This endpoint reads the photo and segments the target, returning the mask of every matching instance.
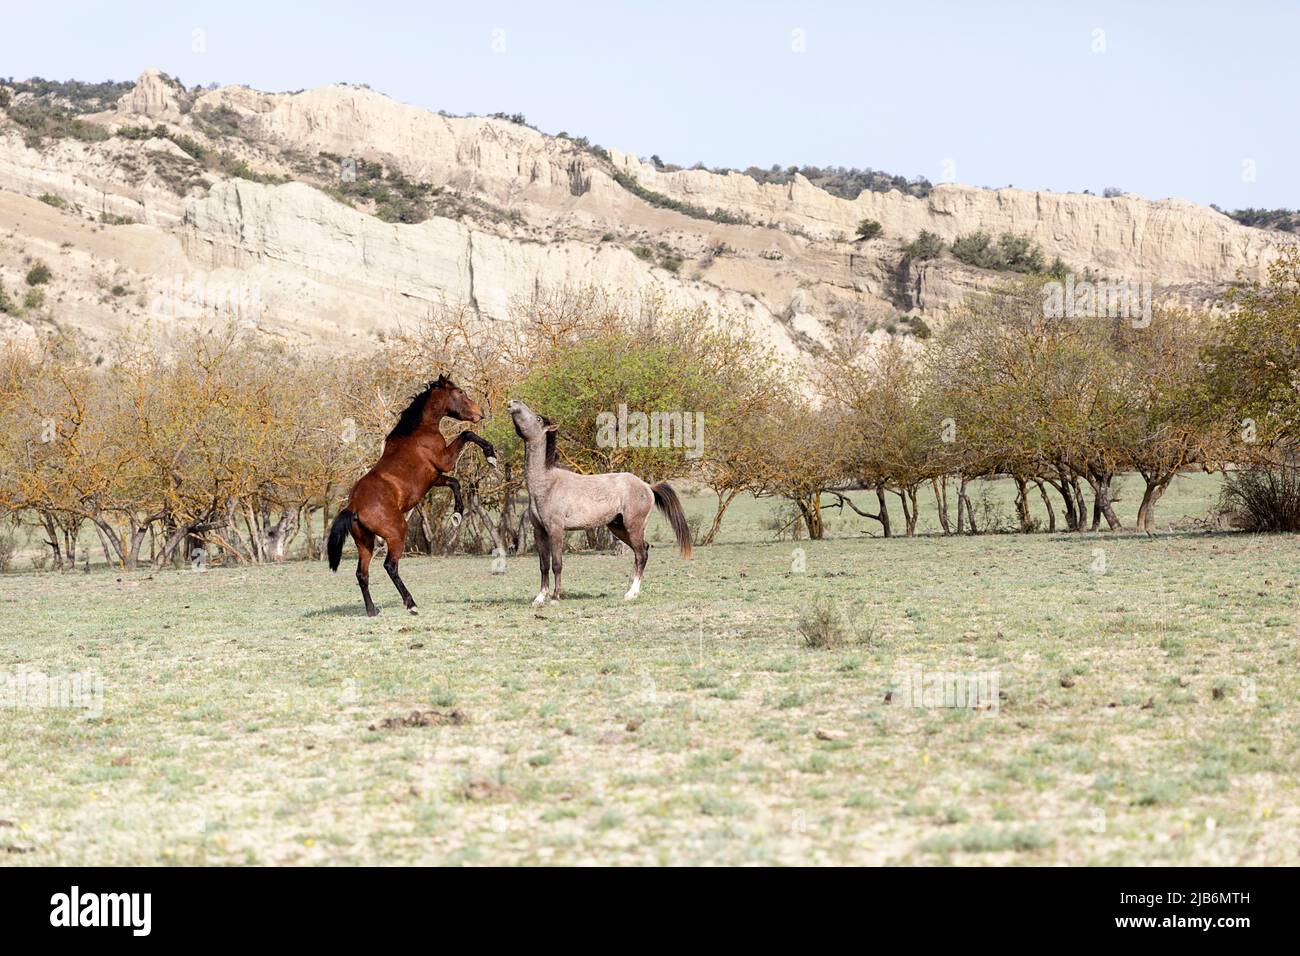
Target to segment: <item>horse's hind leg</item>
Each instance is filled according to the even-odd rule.
[[[351,531],[358,553],[358,562],[356,576],[365,604],[367,615],[371,617],[378,615],[378,610],[372,600],[369,588],[369,569],[374,548],[375,534],[354,519]]]
[[[458,527],[463,520],[464,510],[459,481],[454,477],[440,472],[432,483],[436,487],[447,487],[452,491],[454,508],[451,520],[454,527]]]
[[[627,528],[624,523],[622,514],[618,514],[607,526],[614,536],[628,546],[632,550],[634,557],[634,572],[629,584],[628,599],[635,596],[631,589],[634,582],[639,587],[639,581],[636,568],[636,556],[637,552]]]
[[[626,528],[626,537],[622,539],[632,548],[634,559],[634,567],[633,576],[629,589],[625,595],[625,600],[633,600],[639,595],[643,574],[648,561],[649,545],[645,539],[644,528],[646,516],[642,516],[639,526],[634,522],[633,526]]]
[[[417,614],[416,605],[410,593],[399,575],[399,565],[403,552],[405,536],[405,526],[399,532],[386,537],[388,551],[384,564],[385,568],[403,600],[406,609],[412,614]]]
[[[559,601],[562,596],[562,583],[563,553],[565,541],[565,531],[563,525],[549,527],[547,531],[551,561],[551,568],[554,578],[554,583],[551,598],[553,602]]]

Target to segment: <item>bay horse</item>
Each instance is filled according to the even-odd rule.
[[[631,548],[634,558],[633,574],[625,600],[637,598],[650,548],[645,539],[645,526],[651,510],[656,504],[670,523],[683,558],[692,558],[691,534],[678,496],[666,482],[652,486],[630,472],[582,476],[559,466],[556,460],[556,426],[515,399],[507,405],[516,431],[525,444],[525,480],[529,502],[528,510],[536,541],[541,573],[541,588],[533,605],[545,605],[550,574],[554,572],[553,603],[562,597],[561,580],[565,531],[588,529],[604,524],[615,536]]]
[[[327,548],[330,569],[337,572],[346,535],[350,532],[358,551],[357,579],[369,617],[379,614],[369,591],[369,568],[377,536],[384,539],[388,547],[384,567],[411,614],[417,614],[415,602],[400,577],[398,567],[403,552],[408,523],[405,516],[435,486],[450,488],[454,501],[453,523],[459,524],[464,512],[459,483],[451,474],[467,441],[480,446],[489,464],[497,464],[492,444],[467,429],[448,442],[438,428],[443,417],[474,423],[483,420],[484,411],[444,374],[413,397],[388,435],[380,459],[353,487],[346,508],[339,512],[330,529]]]

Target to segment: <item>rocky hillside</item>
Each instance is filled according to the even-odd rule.
[[[631,294],[656,286],[671,302],[704,303],[750,315],[761,334],[790,355],[828,341],[846,327],[920,335],[956,307],[968,292],[995,284],[1007,273],[962,262],[949,251],[929,258],[906,252],[924,231],[943,244],[978,231],[1024,237],[1046,261],[1101,277],[1153,282],[1160,295],[1193,302],[1211,301],[1235,277],[1257,278],[1291,235],[1239,225],[1211,208],[1180,201],[938,186],[921,198],[893,190],[840,198],[796,175],[783,184],[762,184],[745,174],[671,169],[560,134],[551,137],[509,118],[451,117],[404,105],[363,87],[337,85],[299,93],[268,94],[242,87],[189,91],[157,71],[148,71],[131,87],[72,97],[63,92],[0,86],[0,324],[6,335],[33,337],[75,328],[95,340],[233,313],[262,332],[305,346],[372,340],[445,304],[467,306],[486,320],[507,319],[514,304],[543,289],[594,283]],[[878,236],[856,237],[863,219],[880,223]],[[36,263],[48,265],[49,281],[28,282]]]

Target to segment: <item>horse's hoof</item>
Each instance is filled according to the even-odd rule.
[[[453,512],[451,519],[452,527],[459,527],[463,519],[461,512]]]
[[[379,612],[377,608],[367,610],[367,616],[372,618],[378,616]]]
[[[412,615],[418,615],[418,611],[416,606],[411,606],[407,608],[408,612]]]
[[[545,592],[537,596],[532,602],[533,606],[543,606],[546,602],[546,597]]]
[[[488,464],[497,470],[500,470],[500,466],[498,461],[495,456],[488,456],[486,460]]]

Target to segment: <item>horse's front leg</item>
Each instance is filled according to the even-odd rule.
[[[533,602],[533,606],[540,606],[545,604],[550,583],[551,542],[547,530],[544,525],[535,520],[533,524],[534,530],[534,538],[539,559],[541,581],[540,590]]]
[[[432,484],[437,487],[446,487],[450,489],[453,495],[454,509],[452,517],[453,526],[459,526],[463,519],[464,510],[459,480],[448,474],[439,473]]]
[[[488,464],[495,468],[499,466],[493,445],[485,439],[469,430],[461,433],[464,439],[477,445],[481,449]]]
[[[488,463],[494,467],[499,467],[494,448],[491,443],[471,431],[466,430],[461,432],[451,441],[447,445],[440,459],[435,458],[434,463],[441,472],[452,472],[455,468],[456,463],[467,442],[477,445],[482,449]]]

